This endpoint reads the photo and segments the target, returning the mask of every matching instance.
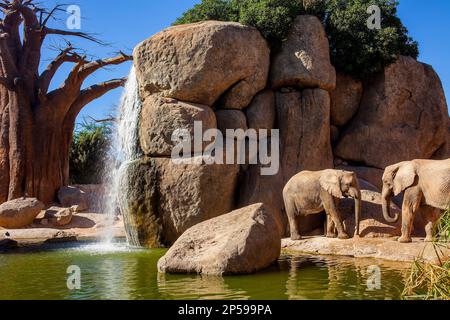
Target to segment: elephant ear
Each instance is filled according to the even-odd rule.
[[[394,179],[394,192],[395,196],[396,196],[405,190],[413,185],[416,177],[416,170],[413,164],[412,163],[408,163],[399,167]]]
[[[323,175],[322,176],[319,181],[321,187],[330,194],[334,197],[338,198],[342,198],[343,196],[341,188],[341,183],[340,178],[338,174],[334,172],[328,172]]]

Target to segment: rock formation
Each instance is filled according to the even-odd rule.
[[[380,208],[377,190],[381,187],[381,177],[384,167],[399,161],[417,158],[450,158],[450,123],[446,102],[440,80],[431,67],[404,56],[370,81],[361,81],[335,71],[330,61],[328,41],[320,20],[311,16],[300,16],[295,20],[293,28],[279,50],[271,54],[266,42],[257,30],[237,23],[211,21],[168,28],[138,45],[133,53],[143,108],[140,117],[139,136],[143,157],[128,166],[129,189],[122,191],[121,208],[124,213],[129,236],[137,244],[150,247],[171,245],[179,239],[177,247],[169,255],[174,264],[170,267],[167,259],[160,263],[161,269],[177,271],[181,263],[179,259],[188,242],[210,245],[211,239],[204,239],[216,223],[229,222],[229,230],[233,230],[237,213],[221,216],[235,209],[263,202],[264,209],[242,209],[244,221],[247,212],[262,211],[273,219],[279,233],[284,236],[288,230],[282,195],[283,187],[292,176],[303,170],[317,170],[337,167],[355,172],[375,188],[364,193],[367,213],[362,224],[362,232],[369,236],[392,235],[398,226],[389,226],[379,221]],[[177,129],[185,129],[193,137],[194,121],[202,121],[202,131],[218,128],[224,135],[228,129],[269,129],[265,142],[280,144],[280,170],[273,176],[261,176],[262,164],[210,165],[200,156],[207,144],[192,144],[190,153],[178,164],[169,159],[173,149],[172,134]],[[303,223],[305,234],[323,226],[324,217],[319,215]],[[190,261],[186,271],[203,272],[203,255]],[[275,138],[271,129],[279,129],[279,142]],[[221,267],[211,272],[226,272],[222,259]],[[246,150],[246,159],[259,156]],[[350,210],[343,201],[343,213]]]
[[[448,137],[448,110],[441,82],[431,66],[420,63],[410,57],[400,57],[398,61],[385,69],[384,73],[379,75],[364,86],[364,92],[358,113],[341,135],[340,140],[334,151],[336,155],[349,161],[360,163],[381,169],[398,162],[415,159],[429,159],[442,147],[446,144]]]
[[[3,203],[0,207],[0,227],[8,229],[17,229],[25,227],[33,223],[34,220],[38,215],[44,208],[44,204],[41,202],[34,198],[21,198],[13,200]]]
[[[329,46],[328,40],[324,29],[319,19],[314,16],[298,16],[295,20],[291,31],[288,36],[286,41],[283,42],[281,50],[274,58],[271,68],[271,84],[273,88],[279,88],[293,86],[301,88],[321,88],[327,90],[334,90],[336,83],[336,75],[335,70],[330,61]]]
[[[263,204],[255,204],[201,223],[187,230],[158,262],[158,270],[163,273],[187,273],[216,275],[237,274],[246,274],[253,273],[267,267],[279,258],[281,247],[281,239],[278,232],[275,219],[268,213]]]
[[[227,108],[241,109],[248,106],[255,94],[265,88],[269,66],[270,53],[268,45],[261,35],[255,28],[247,27],[237,23],[208,21],[193,24],[171,27],[155,35],[137,46],[134,52],[137,75],[140,81],[141,92],[144,99],[151,94],[160,93],[164,96],[182,101],[196,103],[211,106],[224,94],[224,103]]]

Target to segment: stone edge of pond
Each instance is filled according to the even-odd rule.
[[[333,239],[322,237],[307,237],[298,241],[293,241],[288,238],[282,240],[282,248],[283,252],[292,254],[299,253],[315,255],[321,255],[344,256],[358,258],[372,258],[390,261],[401,262],[413,262],[418,259],[428,262],[436,262],[439,260],[432,243],[425,243],[422,239],[414,238],[412,243],[405,244],[397,242],[395,238],[360,238],[345,240]],[[443,256],[450,257],[450,249],[441,249]]]

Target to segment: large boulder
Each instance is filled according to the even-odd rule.
[[[431,66],[421,63],[409,57],[400,57],[398,61],[390,66],[364,87],[364,93],[358,113],[341,136],[340,140],[335,149],[335,154],[343,159],[382,169],[392,164],[407,160],[426,158],[430,158],[445,144],[448,127],[448,111],[444,93],[440,79]]]
[[[239,165],[222,165],[218,164],[206,165],[201,162],[202,156],[183,160],[175,164],[171,159],[161,158],[152,158],[137,160],[129,165],[125,177],[128,181],[122,183],[123,187],[120,203],[121,210],[124,215],[128,238],[135,244],[147,247],[155,247],[171,245],[189,228],[201,222],[221,215],[231,211],[234,207],[235,191],[239,169]]]
[[[246,110],[246,114],[249,128],[254,129],[258,131],[263,129],[270,130],[274,128],[275,124],[276,117],[275,102],[275,96],[272,90],[265,90],[255,96],[250,105]],[[270,131],[267,133],[270,134]]]
[[[163,273],[190,273],[220,275],[229,274],[247,274],[256,272],[269,266],[277,260],[280,254],[281,246],[281,239],[277,229],[275,220],[268,212],[263,204],[255,204],[202,223],[195,226],[186,231],[169,250],[166,255],[158,261],[158,270]]]
[[[270,50],[266,42],[257,29],[231,22],[207,21],[193,24],[174,26],[160,32],[138,45],[134,51],[134,58],[141,95],[144,100],[150,94],[159,93],[164,96],[184,101],[211,106],[223,95],[224,108],[241,109],[249,105],[254,95],[266,87],[270,60]]]
[[[341,127],[347,124],[351,120],[358,110],[362,96],[363,90],[363,86],[362,81],[353,78],[345,74],[339,73],[338,72],[336,80],[336,88],[330,93],[331,99],[331,123],[336,126]]]
[[[72,186],[64,186],[59,189],[57,194],[59,202],[62,207],[68,207],[77,206],[79,212],[89,209],[88,198],[87,194],[79,188]]]
[[[265,207],[273,216],[275,218],[281,235],[287,234],[288,230],[288,223],[286,214],[283,211],[284,204],[282,192],[284,187],[282,171],[280,171],[275,175],[268,176],[261,174],[261,165],[257,164],[258,165],[250,165],[247,171],[243,175],[240,185],[239,200],[239,207],[245,207],[257,203],[263,203]]]
[[[217,127],[215,114],[210,107],[197,104],[183,102],[173,99],[153,95],[146,98],[141,111],[139,131],[140,144],[144,153],[149,156],[171,156],[172,150],[175,145],[172,140],[172,136],[177,129],[182,130],[187,130],[190,135],[192,143],[191,148],[191,153],[201,153],[208,143],[201,143],[198,148],[194,142],[194,122],[202,122],[202,128],[200,132],[202,139],[204,131]]]
[[[38,200],[34,198],[20,198],[14,200],[3,203],[0,207],[0,227],[8,229],[18,229],[23,228],[33,223],[34,220],[44,208],[44,204]]]
[[[329,43],[324,29],[322,24],[318,18],[314,16],[302,15],[295,19],[293,27],[288,36],[286,41],[283,42],[280,52],[274,58],[271,67],[270,81],[273,88],[278,88],[292,86],[303,88],[314,88],[318,87],[330,91],[334,89],[336,84],[336,72],[330,61]]]
[[[333,157],[331,144],[330,121],[330,101],[329,94],[325,91],[321,89],[306,89],[301,92],[293,91],[284,93],[280,92],[276,92],[276,99],[277,113],[280,131],[281,157],[281,161],[284,178],[283,183],[287,183],[294,175],[303,170],[319,170],[333,168]]]
[[[66,226],[72,222],[73,215],[77,212],[76,207],[76,206],[69,208],[62,208],[53,206],[46,210],[44,218],[45,219],[55,226],[60,227]]]

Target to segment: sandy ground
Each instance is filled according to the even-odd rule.
[[[29,228],[8,230],[0,228],[0,241],[7,239],[11,239],[17,242],[19,246],[36,245],[54,242],[81,241],[94,241],[102,238],[106,234],[107,219],[106,214],[92,213],[78,213],[73,216],[72,221],[69,225],[62,227],[56,227],[52,225],[45,226],[40,223],[42,218],[39,216]],[[115,238],[125,238],[125,233],[122,220],[120,217],[113,225],[112,233]]]

